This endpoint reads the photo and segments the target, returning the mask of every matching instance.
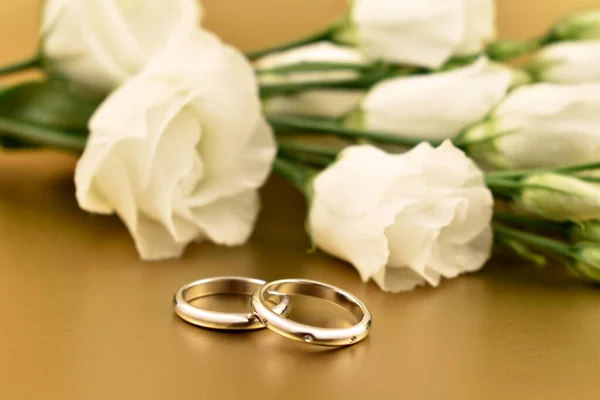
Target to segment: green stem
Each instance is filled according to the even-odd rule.
[[[323,169],[327,167],[332,164],[331,159],[327,158],[317,155],[305,153],[297,153],[293,152],[279,151],[279,156],[288,160],[297,162],[307,166],[315,167],[319,169]]]
[[[312,144],[301,143],[296,141],[288,140],[279,140],[278,143],[278,148],[283,151],[288,152],[299,152],[313,154],[323,156],[331,159],[335,159],[338,155],[339,151],[331,148],[323,146],[319,146]]]
[[[499,189],[502,190],[513,190],[518,193],[522,188],[522,186],[519,182],[510,180],[497,179],[494,177],[490,177],[486,175],[485,178],[486,186],[491,190]]]
[[[517,181],[512,180],[493,177],[485,175],[485,180],[486,186],[493,192],[497,191],[502,194],[506,194],[508,192],[513,194],[517,194],[523,189],[540,189],[562,194],[571,194],[559,189],[547,186],[535,184],[528,184]]]
[[[288,50],[292,48],[317,42],[322,40],[326,40],[330,39],[335,29],[334,26],[329,26],[324,30],[313,33],[296,40],[280,44],[253,52],[247,53],[247,57],[253,60],[267,55],[272,53],[277,52]]]
[[[512,180],[505,179],[501,179],[493,177],[485,176],[485,182],[487,187],[495,194],[505,196],[511,196],[518,195],[525,186],[520,182]]]
[[[522,41],[516,40],[502,40],[492,43],[487,47],[486,52],[490,59],[501,62],[508,62],[520,57],[536,52],[542,47],[550,41],[549,36],[545,36]]]
[[[348,63],[328,62],[302,62],[294,64],[286,65],[265,69],[256,69],[256,75],[273,74],[286,74],[302,72],[310,72],[333,71],[345,70],[358,71],[363,71],[373,67],[370,65],[365,65]]]
[[[500,138],[514,133],[514,131],[501,132],[481,138],[467,139],[466,140],[465,136],[471,128],[467,128],[460,132],[453,140],[454,144],[462,148],[465,148],[469,146],[480,145],[492,142]]]
[[[547,173],[574,173],[594,169],[600,169],[600,162],[596,162],[592,163],[582,164],[563,167],[531,169],[519,169],[503,171],[495,171],[486,173],[486,178],[518,178],[529,175]]]
[[[378,132],[346,127],[334,122],[295,117],[269,117],[268,120],[272,127],[277,130],[286,130],[290,131],[322,134],[329,133],[342,137],[356,138],[361,139],[367,139],[375,142],[399,145],[413,147],[425,141],[420,139],[404,137],[382,132]],[[441,141],[428,141],[435,145],[441,144]]]
[[[315,170],[302,166],[282,157],[277,157],[273,164],[273,170],[278,174],[289,181],[297,187],[305,196],[310,197],[310,192],[309,183],[316,174]]]
[[[503,246],[509,249],[515,253],[520,257],[524,259],[532,262],[538,266],[542,266],[546,264],[546,257],[540,254],[535,253],[529,249],[529,246],[521,241],[516,239],[504,236],[496,235],[494,239],[494,242],[499,245]]]
[[[493,228],[496,234],[500,236],[504,236],[509,238],[518,240],[530,246],[556,254],[556,255],[565,256],[571,259],[576,255],[572,251],[570,246],[565,243],[530,233],[524,232],[498,224],[493,224]]]
[[[287,158],[293,159],[305,164],[318,166],[320,168],[325,168],[334,162],[336,157],[337,157],[338,151],[327,147],[317,146],[310,144],[300,143],[296,141],[288,140],[283,141],[279,140],[278,145],[279,154]]]
[[[80,152],[85,148],[87,138],[82,136],[78,136],[52,129],[33,125],[3,117],[0,117],[0,133],[4,135],[12,137],[26,143],[62,149],[71,151]]]
[[[316,80],[316,81],[285,83],[276,83],[260,84],[260,96],[264,98],[273,96],[294,94],[301,91],[316,89],[331,89],[354,88],[356,80],[342,80],[336,81]]]
[[[497,221],[534,228],[540,229],[549,230],[562,233],[568,228],[569,224],[551,221],[538,218],[523,216],[512,214],[500,212],[494,212],[494,220]]]
[[[376,63],[363,70],[361,76],[351,79],[333,80],[320,80],[300,82],[282,83],[264,83],[260,85],[260,93],[262,97],[266,97],[276,95],[283,95],[304,90],[328,88],[335,89],[361,89],[366,90],[383,80],[404,76],[421,73],[423,70],[412,67],[399,67],[383,63]]]
[[[35,56],[25,60],[12,64],[0,68],[0,76],[6,75],[22,71],[41,66],[41,60],[42,62],[41,56],[39,54],[35,55]]]

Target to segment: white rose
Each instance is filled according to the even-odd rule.
[[[437,287],[441,277],[453,278],[464,272],[479,270],[490,256],[492,241],[491,223],[493,198],[485,184],[483,174],[471,160],[448,141],[436,149],[425,143],[404,154],[393,155],[371,146],[353,146],[343,151],[339,160],[315,178],[313,184],[314,195],[309,216],[309,229],[315,244],[326,252],[352,263],[365,281],[371,278],[384,290],[395,292],[409,290],[425,282]]]
[[[591,243],[581,243],[577,248],[577,257],[572,264],[572,269],[576,274],[585,279],[596,284],[600,282],[600,248],[597,244]]]
[[[360,90],[355,90],[313,89],[290,95],[273,96],[264,100],[263,107],[266,114],[276,116],[289,115],[315,117],[335,119],[341,118],[355,110],[360,104],[364,96],[364,91]]]
[[[180,40],[197,27],[200,20],[201,10],[196,0],[48,0],[44,7],[41,32],[42,38],[42,49],[45,64],[52,72],[60,74],[79,84],[96,90],[102,93],[108,93],[131,75],[140,70],[152,55],[170,41]]]
[[[478,159],[502,168],[528,168],[562,166],[600,161],[600,83],[563,85],[546,83],[522,86],[511,93],[494,111],[489,121],[474,127],[464,136],[467,141],[484,140],[486,144],[469,146],[469,154]],[[490,141],[494,136],[499,138]]]
[[[134,239],[140,256],[144,259],[157,259],[179,256],[189,241],[208,239],[219,244],[234,245],[243,243],[251,233],[259,208],[257,189],[261,186],[269,173],[276,150],[273,135],[262,114],[255,76],[250,65],[240,52],[221,43],[214,35],[199,30],[156,54],[142,71],[113,93],[97,111],[89,123],[91,135],[84,153],[77,166],[75,180],[79,205],[90,212],[108,214],[115,212],[123,219]]]
[[[571,242],[594,242],[600,244],[600,220],[596,219],[591,221],[580,221],[576,224],[571,224],[568,230],[568,236]],[[597,206],[600,207],[600,204]]]
[[[538,80],[542,81],[560,83],[573,83],[600,82],[600,40],[589,40],[591,41],[571,42],[560,42],[546,46],[536,55],[532,61],[527,64],[527,68]]]
[[[343,29],[356,33],[358,43],[367,56],[392,62],[417,65],[433,68],[439,68],[454,54],[460,55],[471,54],[481,51],[486,42],[495,38],[495,10],[493,0],[422,0],[418,1],[376,0],[354,0],[350,19],[351,25]]]
[[[494,0],[465,0],[465,12],[463,37],[462,41],[454,51],[452,55],[462,56],[475,54],[484,50],[487,44],[496,39],[497,34],[496,29],[496,12]]]
[[[362,106],[366,128],[377,131],[384,131],[406,136],[430,140],[452,138],[459,134],[462,130],[486,117],[497,104],[504,98],[512,82],[512,73],[507,68],[500,68],[490,64],[486,58],[482,57],[472,65],[447,72],[401,77],[383,81],[371,89],[365,99]]]
[[[337,45],[327,41],[322,41],[270,54],[258,59],[254,63],[261,84],[274,84],[289,83],[312,82],[316,81],[325,82],[351,80],[358,78],[361,73],[347,69],[343,70],[336,70],[284,73],[263,73],[274,68],[287,67],[304,63],[339,63],[359,66],[364,66],[368,64],[363,55],[356,49],[345,46]]]
[[[257,71],[259,81],[262,85],[311,82],[336,82],[356,79],[360,77],[360,72],[347,69],[334,69],[322,71],[279,73],[264,73],[272,69],[300,65],[304,63],[339,63],[359,66],[364,66],[368,64],[363,55],[356,49],[345,46],[337,45],[327,41],[322,41],[267,55],[255,61],[254,65]],[[292,115],[331,118],[339,118],[356,109],[365,92],[359,90],[325,89],[309,89],[294,94],[268,96],[264,102],[264,110],[269,115]]]
[[[518,197],[520,204],[528,210],[549,219],[559,221],[594,221],[600,219],[600,185],[584,181],[575,177],[551,173],[530,175],[522,181],[524,188]]]
[[[597,10],[587,10],[575,12],[564,17],[555,24],[551,33],[553,39],[558,40],[591,40],[600,39],[600,10],[596,9]]]

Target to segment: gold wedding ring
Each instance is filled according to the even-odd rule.
[[[351,294],[337,287],[316,281],[295,279],[286,279],[268,283],[261,287],[252,297],[252,307],[262,323],[269,329],[285,337],[310,344],[328,346],[346,346],[355,344],[367,337],[372,323],[372,317],[366,306],[357,298]],[[302,295],[320,298],[331,302],[343,307],[356,317],[357,323],[349,328],[334,329],[317,327],[298,323],[275,313],[269,308],[267,300],[275,296],[279,297],[285,295]]]
[[[253,312],[244,313],[228,313],[205,310],[196,307],[188,302],[203,297],[220,294],[240,294],[250,296],[264,285],[266,281],[244,277],[215,277],[192,282],[179,289],[176,293],[173,300],[175,313],[184,320],[195,325],[207,328],[226,330],[253,330],[265,328],[258,320]],[[290,310],[290,298],[282,295],[277,303],[269,310],[275,315],[286,315]]]

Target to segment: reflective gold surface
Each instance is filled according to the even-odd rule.
[[[73,157],[54,153],[0,153],[0,399],[90,400],[123,399],[233,399],[237,398],[326,399],[552,399],[599,399],[600,391],[600,290],[569,279],[558,270],[538,271],[529,266],[498,262],[479,273],[449,282],[434,290],[424,289],[400,296],[382,294],[373,284],[363,285],[351,267],[320,254],[306,254],[309,244],[303,232],[304,203],[293,188],[273,178],[264,191],[264,211],[255,235],[247,246],[232,249],[203,244],[192,246],[182,260],[160,263],[140,263],[126,230],[116,218],[92,216],[78,209],[73,196]],[[341,287],[362,299],[373,313],[374,323],[370,338],[354,347],[331,351],[292,342],[264,330],[248,334],[224,333],[194,328],[173,315],[171,301],[174,292],[185,282],[214,275],[246,275],[264,279],[297,277],[320,280]],[[274,34],[282,40],[325,23],[346,1],[206,0],[211,25],[247,48],[267,42]],[[34,50],[37,0],[19,0],[0,4],[0,63],[29,53]],[[597,1],[500,0],[502,31],[512,36],[539,31],[561,12]],[[319,317],[309,310],[334,311],[313,303],[294,309],[299,321],[318,324]]]

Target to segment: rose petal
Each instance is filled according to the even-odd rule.
[[[266,121],[261,119],[257,124],[245,147],[238,155],[236,165],[218,165],[210,164],[214,157],[205,157],[206,177],[201,186],[192,193],[188,201],[189,207],[197,207],[208,205],[218,199],[231,196],[248,189],[262,186],[270,172],[271,165],[276,153],[276,146],[272,131]],[[206,155],[206,149],[201,154]]]
[[[373,277],[373,279],[382,290],[386,292],[396,293],[413,290],[413,289],[426,283],[422,277],[409,268],[399,268],[387,266],[379,270]]]
[[[42,22],[42,49],[44,56],[45,65],[49,70],[102,95],[108,93],[130,76],[138,72],[155,52],[172,40],[179,41],[196,28],[201,12],[197,0],[178,0],[165,2],[161,0],[132,0],[128,1],[106,0],[67,1],[61,0],[49,0],[45,2]]]
[[[448,241],[457,245],[465,244],[471,241],[482,232],[482,230],[488,227],[491,222],[493,214],[493,196],[489,189],[482,187],[474,187],[476,188],[462,189],[455,193],[455,196],[460,199],[455,210],[455,214],[450,224],[443,228],[440,237],[440,241]]]
[[[267,115],[293,115],[337,119],[342,117],[358,108],[364,95],[363,90],[338,90],[317,89],[313,90],[308,90],[292,95],[268,97],[264,102],[264,110]]]
[[[137,231],[131,232],[135,242],[136,248],[142,260],[155,261],[172,258],[182,257],[181,256],[188,242],[176,242],[168,230],[161,224],[154,220],[140,215]]]
[[[496,13],[494,0],[464,0],[466,13],[464,19],[465,24],[463,38],[462,42],[454,52],[455,55],[462,56],[472,55],[482,51],[487,43],[496,39]]]
[[[454,243],[451,241],[440,240],[437,248],[429,262],[432,268],[440,273],[446,278],[453,278],[464,272],[472,272],[480,269],[490,257],[493,243],[493,235],[489,224],[472,241],[465,243]]]
[[[148,169],[149,174],[152,178],[144,188],[137,193],[137,202],[139,210],[148,216],[161,222],[176,240],[182,239],[184,237],[189,241],[195,236],[188,232],[194,232],[193,223],[174,218],[178,215],[183,215],[185,210],[175,207],[174,198],[175,192],[183,179],[187,176],[194,173],[196,162],[195,153],[188,150],[195,148],[200,139],[200,127],[199,122],[191,110],[183,109],[170,123],[165,129],[156,147],[156,152]],[[188,234],[180,234],[181,230],[187,230]],[[196,175],[197,183],[203,176]],[[185,207],[181,203],[179,207]],[[197,235],[199,230],[195,229]]]
[[[376,147],[366,146],[353,146],[343,151],[335,164],[316,177],[313,184],[315,192],[322,194],[320,198],[328,208],[346,216],[360,216],[371,211],[379,204],[383,203],[386,196],[392,196],[389,192],[391,187],[398,187],[392,185],[399,174],[405,175],[416,174],[415,167],[400,165],[395,159]],[[356,187],[362,188],[356,191]]]
[[[527,85],[516,90],[498,107],[493,116],[498,132],[510,132],[511,134],[500,138],[496,143],[499,152],[506,161],[507,166],[517,168],[528,168],[573,165],[596,161],[600,153],[600,115],[597,111],[600,106],[600,83],[566,85],[550,84]]]
[[[439,274],[428,270],[433,249],[442,229],[451,223],[461,199],[438,199],[432,202],[421,202],[406,208],[396,215],[394,224],[386,228],[385,232],[389,242],[390,257],[387,264],[392,267],[406,267],[410,268],[427,280],[432,285],[436,287],[439,283]]]
[[[440,67],[450,56],[452,52],[462,39],[464,27],[464,7],[463,0],[421,0],[417,2],[411,1],[369,0],[355,0],[352,12],[352,17],[358,30],[361,48],[367,56],[403,64],[412,64],[435,68]]]
[[[359,217],[349,218],[322,206],[318,198],[315,198],[309,214],[310,233],[313,240],[324,251],[349,262],[357,269],[363,281],[369,280],[373,275],[387,264],[389,255],[388,242],[384,230],[394,222],[394,215],[406,205],[400,204],[379,209],[372,213]]]
[[[230,246],[238,245],[244,243],[248,238],[252,232],[260,207],[259,197],[257,191],[253,190],[249,190],[230,198],[224,198],[210,205],[198,208],[192,208],[190,211],[199,227],[204,231],[208,238],[218,244]]]
[[[445,72],[400,77],[382,81],[369,91],[363,103],[366,126],[371,130],[384,131],[401,136],[407,136],[433,140],[454,138],[464,129],[486,117],[505,96],[512,82],[511,73],[506,69],[492,68],[486,57],[482,57],[472,65]]]

